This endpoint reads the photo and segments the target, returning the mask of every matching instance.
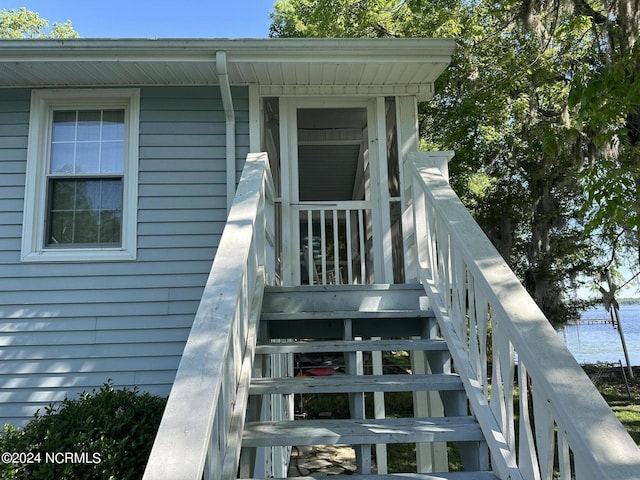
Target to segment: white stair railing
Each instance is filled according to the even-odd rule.
[[[585,480],[631,480],[640,478],[640,451],[535,303],[460,201],[437,166],[423,153],[409,154],[404,166],[406,178],[404,226],[407,254],[414,255],[414,273],[422,282],[438,320],[441,332],[449,345],[456,369],[465,384],[471,408],[483,429],[491,452],[493,469],[502,479],[549,480],[553,478]]]
[[[215,258],[175,379],[143,479],[148,480],[215,480],[235,478],[237,468],[256,338],[256,327],[261,307],[264,286],[275,273],[273,187],[266,152],[248,156]]]

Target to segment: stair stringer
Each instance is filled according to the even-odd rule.
[[[489,448],[493,468],[501,479],[518,480],[524,480],[514,456],[484,393],[484,387],[478,378],[468,356],[463,353],[465,351],[462,341],[459,337],[440,293],[432,282],[429,271],[422,271],[423,285],[440,328],[440,332],[447,343],[457,372],[460,376],[469,401],[469,407],[473,415],[477,420],[483,432]]]

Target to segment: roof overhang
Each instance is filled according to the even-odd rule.
[[[449,63],[455,46],[453,39],[396,39],[92,39],[0,40],[0,87],[112,86],[117,85],[198,85],[219,84],[216,69],[216,52],[226,52],[229,80],[232,85],[258,84],[266,95],[349,93],[354,94],[413,94],[431,96],[434,81]]]

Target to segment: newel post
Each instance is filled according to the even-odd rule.
[[[434,167],[438,168],[448,182],[449,176],[448,162],[456,155],[454,151],[436,151],[432,152],[414,151],[404,156],[403,166],[402,193],[402,224],[405,267],[405,283],[417,283],[419,278],[418,271],[418,256],[415,219],[415,203],[419,193],[414,191],[413,185],[415,172],[414,165],[416,169]]]

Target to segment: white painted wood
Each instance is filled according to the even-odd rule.
[[[408,158],[409,153],[419,151],[419,136],[417,102],[414,96],[397,96],[395,100],[396,110],[396,122],[398,149],[398,155],[400,160],[400,182],[402,218],[405,282],[417,282],[418,277],[416,267],[417,267],[415,237],[412,210],[412,200],[411,190],[412,176],[402,160]]]
[[[321,228],[319,250],[314,245],[314,238],[308,234],[306,245],[302,246],[305,258],[305,265],[308,271],[315,269],[311,284],[350,284],[363,283],[362,278],[366,279],[369,274],[366,269],[366,265],[362,260],[366,261],[364,215],[371,215],[371,210],[369,202],[363,201],[318,201],[314,202],[302,202],[290,205],[293,218],[291,223],[306,221],[307,232],[312,232],[313,222],[319,220]],[[333,262],[328,262],[327,240],[333,244]],[[327,239],[326,232],[326,222],[329,218],[333,232],[333,238]],[[339,232],[345,232],[345,245],[346,253],[341,252]],[[360,260],[360,269],[354,270],[355,260]],[[306,282],[308,277],[300,279]]]
[[[261,318],[265,320],[280,320],[287,319],[310,320],[317,319],[321,320],[330,319],[342,319],[348,316],[354,319],[364,318],[373,320],[377,319],[408,318],[425,318],[430,317],[429,312],[422,311],[398,310],[382,310],[374,312],[362,311],[352,312],[354,311],[337,311],[319,312],[299,312],[263,313]]]
[[[386,444],[375,444],[376,452],[376,465],[378,474],[384,474],[388,473],[387,451]],[[381,419],[386,418],[385,397],[384,392],[374,392],[374,419]],[[378,350],[371,351],[373,375],[383,375],[383,360],[382,351]],[[373,337],[372,341],[380,341],[380,337]]]
[[[331,476],[331,480],[500,480],[497,476],[489,472],[444,472],[440,473],[433,473],[429,474],[411,473],[381,474],[375,475],[353,475],[343,476],[341,475]],[[317,477],[306,476],[302,477],[295,477],[299,480],[326,480],[326,477]],[[275,480],[285,480],[283,479],[272,479]],[[242,480],[252,480],[243,478]]]
[[[252,379],[250,390],[250,394],[255,395],[261,394],[306,393],[344,393],[367,392],[418,391],[453,391],[462,389],[462,383],[456,375],[435,374],[431,375],[403,374],[385,375],[355,375],[335,374],[327,377],[304,377],[264,378]]]
[[[260,272],[257,276],[257,292],[251,300],[251,308],[246,339],[246,346],[243,357],[238,382],[238,389],[229,427],[229,441],[222,462],[222,479],[233,479],[238,469],[241,447],[242,434],[246,418],[246,414],[250,392],[250,387],[257,336],[257,328],[262,301],[262,294],[260,286],[265,284],[264,272]]]
[[[319,289],[312,286],[282,287],[268,287],[265,292],[265,301],[262,313],[292,312],[328,312],[333,311],[360,312],[395,311],[422,311],[423,316],[432,316],[427,296],[420,284],[373,284],[369,285],[327,285]]]
[[[286,342],[261,344],[256,347],[256,354],[287,353],[309,353],[359,351],[394,351],[401,350],[410,351],[414,350],[425,351],[446,351],[448,348],[444,340],[432,339],[427,339],[395,340],[391,339],[375,340],[376,339],[369,340],[363,339],[356,343],[352,341],[309,341],[299,340],[295,342]]]
[[[297,124],[296,111],[288,98],[279,98],[279,115],[280,155],[282,166],[280,173],[281,212],[282,278],[283,286],[299,285],[299,269],[295,269],[300,260],[295,258],[295,249],[299,241],[299,234],[297,226],[293,224],[291,208],[291,203],[297,203],[297,198],[291,198],[296,192],[292,185],[293,179],[297,176],[297,171],[292,171],[292,166],[289,162],[292,154],[298,150],[295,142],[295,138],[291,139],[291,124]]]
[[[288,125],[287,138],[281,137],[281,143],[287,143],[287,153],[282,152],[281,157],[289,162],[288,169],[288,181],[283,180],[283,187],[288,184],[289,192],[287,196],[283,195],[283,235],[290,235],[291,245],[283,246],[283,254],[288,260],[286,267],[291,282],[286,285],[300,284],[300,262],[295,253],[301,252],[298,226],[300,219],[289,207],[295,204],[301,212],[308,206],[323,202],[300,202],[298,183],[298,153],[297,108],[327,108],[366,107],[369,139],[368,144],[367,155],[373,168],[368,169],[371,177],[365,197],[365,206],[357,210],[358,220],[352,221],[346,206],[337,210],[327,210],[328,220],[333,222],[334,238],[333,283],[367,283],[372,279],[378,283],[393,282],[392,248],[386,151],[385,120],[385,98],[381,96],[369,100],[355,98],[338,100],[334,98],[295,98],[286,96],[281,98],[281,131]],[[359,249],[356,253],[347,247],[346,258],[341,260],[338,249],[338,224],[347,237],[346,245]],[[373,243],[373,273],[366,270],[368,255],[364,248],[370,236]],[[324,268],[320,268],[319,276],[325,284],[332,281],[328,271],[325,278]],[[360,272],[354,273],[354,257],[360,260]],[[372,219],[371,231],[365,229],[364,218]],[[321,264],[325,254],[324,249],[319,256]],[[357,241],[353,237],[355,228],[358,233]]]
[[[252,315],[257,317],[264,283],[263,269],[265,262],[264,249],[256,248],[256,234],[264,235],[264,223],[265,184],[269,174],[266,154],[250,154],[247,159],[232,208],[192,327],[143,478],[148,480],[185,479],[200,480],[205,471],[216,479],[220,478],[228,447],[237,448],[233,435],[239,432],[238,417],[234,423],[232,405],[243,401],[248,391],[239,381],[248,382],[248,375],[243,374],[242,360],[247,354],[248,343],[255,341],[249,325]],[[231,460],[232,464],[236,454],[234,449]]]
[[[246,426],[242,445],[254,447],[273,445],[322,445],[345,444],[355,445],[372,444],[377,442],[392,443],[403,443],[445,441],[479,441],[483,439],[482,432],[472,417],[449,417],[432,419],[410,418],[386,419],[304,420],[284,422],[249,422]]]
[[[393,283],[394,279],[393,272],[392,233],[390,215],[390,202],[387,149],[386,106],[384,96],[378,96],[375,100],[375,111],[376,122],[375,133],[377,140],[375,144],[377,173],[379,192],[379,219],[380,225],[379,229],[382,239],[383,261],[383,274],[377,282]]]
[[[484,431],[492,454],[493,465],[503,478],[548,478],[551,452],[555,451],[560,459],[562,478],[569,478],[571,472],[568,451],[572,452],[576,467],[574,474],[577,479],[633,479],[640,470],[640,451],[613,414],[539,309],[453,192],[439,168],[425,156],[411,155],[412,159],[406,166],[413,177],[411,196],[418,253],[419,273],[468,395],[471,407]],[[519,439],[521,472],[516,462],[516,444],[513,393],[515,387],[526,393],[530,382],[537,418],[520,417]],[[478,361],[486,362],[485,341],[480,335],[486,336],[488,321],[492,324],[492,340],[493,373],[490,401],[487,397],[486,364],[477,371]],[[477,322],[478,335],[469,335],[470,322]],[[554,445],[551,432],[554,424],[560,433]],[[518,380],[513,381],[517,357],[520,374]],[[536,422],[537,442],[533,440],[533,422]],[[470,305],[475,305],[476,315],[468,315]],[[525,399],[520,408],[529,408]],[[471,294],[474,298],[471,303],[467,300]]]

